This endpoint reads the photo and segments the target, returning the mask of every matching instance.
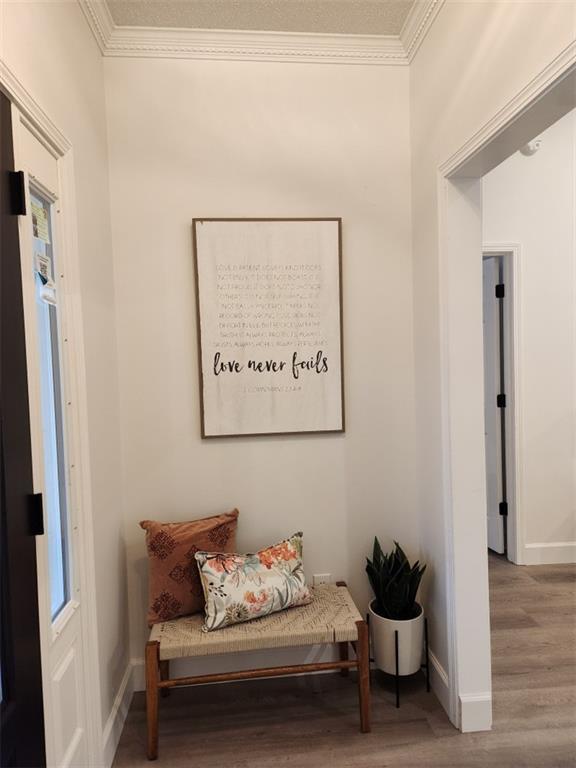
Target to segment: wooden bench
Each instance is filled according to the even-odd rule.
[[[264,617],[208,633],[202,632],[203,615],[199,614],[154,625],[145,651],[147,727],[147,754],[149,761],[158,757],[158,714],[159,692],[166,696],[171,688],[209,683],[292,675],[338,669],[345,676],[351,668],[358,671],[360,726],[362,733],[370,732],[369,647],[367,624],[360,615],[344,583],[340,582],[335,585],[321,585],[313,590],[313,600],[309,605],[293,608]],[[170,678],[169,662],[174,659],[277,648],[315,645],[318,644],[338,644],[340,660],[175,678]],[[349,659],[349,644],[355,649],[355,658]]]

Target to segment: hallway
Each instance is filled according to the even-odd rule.
[[[507,751],[513,752],[519,739],[528,754],[524,762],[506,763],[514,766],[527,765],[557,766],[576,765],[576,565],[514,566],[501,556],[490,555],[490,580],[494,713],[494,733],[509,737]],[[535,746],[531,763],[529,745],[533,739]],[[542,750],[541,762],[536,762],[538,750]]]
[[[373,733],[366,735],[358,733],[356,687],[352,682],[333,675],[232,684],[177,691],[161,703],[159,763],[175,768],[199,765],[203,768],[269,768],[280,765],[295,768],[383,768],[387,766],[438,768],[477,768],[488,766],[503,768],[573,768],[576,763],[576,566],[517,567],[498,556],[490,556],[494,709],[494,727],[489,733],[458,734],[433,694],[426,694],[422,677],[403,681],[402,708],[395,710],[393,680],[373,676]],[[149,765],[145,755],[144,696],[140,693],[135,696],[114,764],[115,768],[132,768]]]

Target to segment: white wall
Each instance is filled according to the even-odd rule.
[[[240,62],[107,59],[106,64],[118,338],[130,599],[131,654],[141,659],[147,632],[145,617],[147,570],[144,536],[137,523],[144,518],[171,520],[192,518],[239,506],[239,548],[253,550],[301,528],[305,534],[305,564],[308,575],[327,572],[349,583],[360,607],[366,605],[370,594],[363,567],[375,533],[388,545],[394,537],[417,555],[419,535],[415,505],[415,473],[409,163],[408,70],[403,68]],[[193,217],[343,217],[343,260],[346,435],[201,440],[191,223]]]
[[[521,466],[519,477],[522,562],[574,562],[576,558],[576,245],[575,232],[576,206],[576,112],[572,111],[542,134],[542,146],[534,156],[527,157],[517,152],[483,178],[483,237],[486,244],[512,243],[520,245],[519,273],[516,283],[518,296],[519,370],[515,373],[520,383],[520,402],[516,404],[516,413],[521,425],[521,441],[517,448]]]
[[[449,542],[445,535],[447,495],[441,389],[441,302],[437,167],[572,40],[576,22],[573,3],[446,2],[410,68],[169,60],[111,59],[105,61],[114,265],[110,249],[105,111],[100,54],[75,3],[3,3],[3,57],[75,146],[97,554],[102,713],[105,718],[126,662],[125,606],[121,511],[124,492],[132,657],[140,658],[145,638],[146,568],[143,534],[136,524],[141,518],[184,519],[237,506],[241,509],[239,545],[251,550],[301,527],[305,532],[307,574],[330,571],[335,578],[346,578],[361,605],[369,598],[363,563],[375,532],[387,545],[393,536],[429,562],[427,607],[437,662],[456,677],[461,701],[489,691],[486,571],[473,540],[482,507],[477,475],[471,471],[470,503],[458,508],[460,525],[471,521],[469,575],[457,587],[470,604],[470,620],[456,669],[449,669]],[[344,325],[347,428],[346,435],[201,441],[190,221],[194,216],[343,216],[344,225]],[[483,459],[477,443],[461,459],[474,469]],[[120,402],[116,394],[116,342],[118,346]],[[482,379],[474,363],[468,372],[471,380]]]
[[[78,218],[79,258],[85,343],[90,458],[97,586],[98,644],[102,725],[106,723],[127,662],[127,641],[125,555],[122,537],[122,513],[114,293],[109,211],[108,164],[102,58],[78,4],[74,2],[15,2],[1,4],[1,57],[73,146]]]
[[[455,259],[457,239],[445,243],[445,221],[438,214],[459,205],[458,218],[479,221],[481,209],[480,194],[473,182],[460,182],[456,188],[440,182],[438,167],[460,148],[544,68],[571,43],[576,27],[574,3],[504,2],[465,2],[445,2],[411,67],[411,90],[414,298],[419,504],[421,511],[421,548],[423,557],[435,563],[435,577],[430,580],[427,604],[435,653],[456,684],[455,718],[466,720],[466,727],[488,727],[490,720],[490,656],[487,613],[488,597],[485,545],[485,499],[483,489],[483,445],[477,433],[482,424],[481,401],[482,362],[480,328],[465,322],[468,300],[472,300],[476,317],[481,318],[481,232],[478,226],[476,248],[461,252],[452,272],[455,279],[449,284],[441,281],[447,261]],[[447,354],[450,348],[460,350],[459,392],[469,391],[469,404],[446,391],[447,375],[454,376]],[[447,459],[454,436],[460,439],[461,449],[457,464],[450,467]],[[446,420],[445,397],[451,398],[452,412],[464,415],[457,423]],[[458,537],[459,546],[452,560],[453,531]],[[446,315],[447,298],[455,314]],[[455,523],[446,536],[446,522]],[[457,596],[454,604],[447,597],[452,592]],[[454,636],[448,631],[452,624],[457,630]],[[478,355],[470,355],[470,348],[478,349]],[[447,329],[451,347],[446,347]]]

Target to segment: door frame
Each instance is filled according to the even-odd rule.
[[[524,550],[525,538],[524,534],[522,484],[523,469],[522,446],[522,383],[520,374],[522,349],[521,290],[522,279],[521,272],[521,248],[519,244],[505,243],[499,244],[483,244],[482,251],[483,258],[501,257],[503,266],[503,281],[506,287],[504,317],[505,375],[506,409],[505,407],[507,491],[508,512],[507,527],[508,547],[507,558],[513,563],[519,565],[525,564]]]
[[[87,713],[86,732],[89,766],[100,766],[104,764],[104,739],[101,709],[100,667],[98,649],[95,558],[89,448],[86,373],[80,276],[79,272],[77,222],[73,149],[71,144],[5,63],[0,60],[0,88],[13,104],[13,133],[17,134],[16,121],[21,119],[58,160],[59,172],[60,200],[66,212],[61,225],[58,258],[66,277],[66,286],[61,299],[66,326],[67,348],[61,352],[67,372],[67,387],[70,403],[67,415],[67,431],[73,435],[74,453],[74,472],[77,536],[77,573],[81,592],[84,617],[82,624],[82,645],[84,677],[83,682],[87,697]],[[49,742],[54,736],[46,731],[47,752]],[[42,558],[38,558],[39,580],[44,576],[40,571]],[[44,685],[44,698],[49,693]],[[43,664],[43,678],[46,671]]]
[[[449,716],[462,731],[488,730],[492,723],[492,700],[486,514],[483,394],[483,354],[481,290],[482,210],[481,177],[576,106],[576,42],[570,45],[451,156],[437,168],[439,274],[441,410],[442,432],[442,459],[445,518],[444,530],[448,572],[446,580],[448,627]]]

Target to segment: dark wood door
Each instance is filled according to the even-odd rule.
[[[34,519],[38,506],[33,496],[33,487],[22,289],[17,216],[15,212],[14,178],[12,132],[9,100],[0,93],[0,558],[1,580],[1,665],[2,699],[0,707],[0,767],[7,768],[15,767],[42,768],[45,764],[45,756],[35,537],[38,521]]]

